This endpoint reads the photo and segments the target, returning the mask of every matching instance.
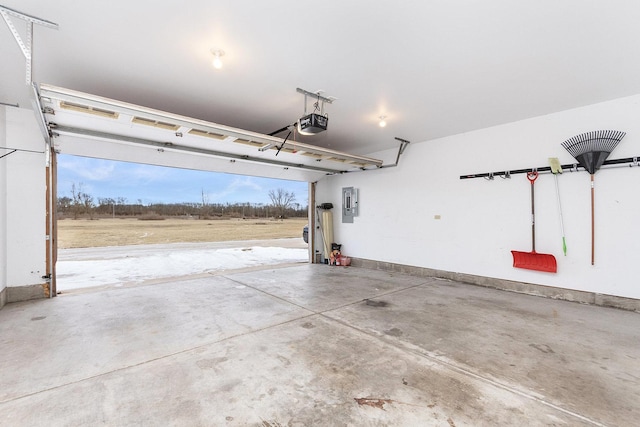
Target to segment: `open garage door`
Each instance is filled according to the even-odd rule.
[[[41,84],[35,87],[45,128],[54,151],[53,162],[57,153],[197,170],[309,182],[309,221],[312,230],[314,223],[315,183],[324,176],[380,168],[383,161],[314,146],[290,139],[256,133],[122,102],[62,88]],[[48,249],[51,261],[50,270],[53,295],[55,295],[55,268],[56,238],[50,238]],[[55,193],[50,193],[48,204],[48,222],[53,237],[55,230]],[[313,233],[310,233],[309,258],[313,260]],[[55,174],[50,171],[47,177],[55,190]]]
[[[314,182],[328,175],[381,167],[383,161],[362,156],[353,155],[302,143],[294,140],[256,133],[134,105],[53,86],[41,84],[38,91],[46,122],[51,134],[56,151],[69,154],[158,165],[309,182]]]

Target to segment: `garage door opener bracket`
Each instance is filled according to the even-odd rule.
[[[58,24],[32,16],[20,12],[0,5],[0,14],[3,18],[26,59],[26,84],[29,85],[32,83],[32,66],[33,52],[32,48],[33,40],[33,23],[58,30]],[[11,20],[11,16],[18,18],[25,21],[27,25],[26,36],[26,42],[23,41],[19,33]]]

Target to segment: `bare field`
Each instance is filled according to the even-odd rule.
[[[244,240],[256,240],[298,237],[302,240],[302,229],[307,223],[307,218],[298,218],[281,220],[265,219],[234,219],[212,220],[172,219],[145,221],[131,218],[121,219],[108,218],[95,220],[77,219],[79,220],[68,219],[58,220],[58,247],[62,249],[71,248],[117,246],[144,244],[203,242],[214,242]]]

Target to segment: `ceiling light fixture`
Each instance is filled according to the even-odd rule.
[[[386,116],[380,116],[379,119],[379,123],[378,123],[380,127],[385,127],[387,124],[385,118],[386,120]]]
[[[222,50],[216,49],[212,49],[211,52],[214,57],[212,64],[215,69],[221,69],[223,65],[221,58],[226,53]]]

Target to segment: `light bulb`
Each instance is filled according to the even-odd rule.
[[[385,120],[386,116],[380,116],[379,119],[380,119],[379,124],[380,127],[385,127],[387,123],[386,122]]]
[[[213,50],[211,51],[214,56],[214,58],[212,64],[215,69],[221,69],[223,65],[221,58],[224,54],[224,51],[220,50]]]

